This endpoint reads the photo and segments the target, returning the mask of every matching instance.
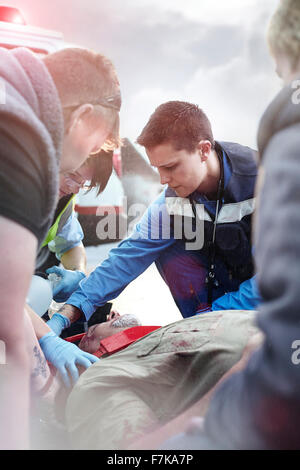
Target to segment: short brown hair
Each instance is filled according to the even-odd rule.
[[[148,122],[140,135],[137,139],[137,143],[147,148],[152,148],[158,145],[169,142],[173,145],[175,149],[180,150],[184,149],[190,152],[194,151],[200,140],[210,140],[213,149],[215,144],[210,123],[206,115],[197,105],[181,101],[169,101],[159,106],[151,116]]]
[[[300,4],[299,0],[281,0],[281,1],[277,9],[271,18],[268,30],[268,42],[273,56],[279,53],[283,54],[289,58],[293,68],[296,66],[300,58]]]
[[[120,141],[119,132],[119,113],[121,105],[121,98],[119,81],[114,67],[111,61],[105,56],[88,49],[76,48],[67,48],[45,56],[43,59],[52,77],[57,89],[63,109],[64,114],[65,126],[67,125],[69,117],[76,108],[84,104],[90,104],[98,106],[105,121],[110,124],[111,131],[106,143],[104,145],[104,149],[111,149],[119,146]]]

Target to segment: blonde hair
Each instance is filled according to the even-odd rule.
[[[283,54],[290,59],[292,67],[296,67],[300,57],[300,0],[281,0],[280,4],[270,20],[268,31],[268,42],[272,55],[275,55],[279,53]]]
[[[90,104],[97,106],[97,110],[101,115],[103,119],[110,127],[110,134],[103,147],[106,151],[120,146],[119,127],[119,113],[121,105],[120,84],[115,69],[111,61],[105,56],[88,49],[74,48],[67,48],[45,56],[43,59],[54,81],[62,104],[64,115],[65,125],[67,125],[72,112],[78,107],[84,104]]]

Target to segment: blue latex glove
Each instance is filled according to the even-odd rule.
[[[61,278],[60,282],[56,284],[53,288],[53,299],[57,302],[65,302],[78,287],[81,280],[86,277],[84,273],[78,270],[74,271],[55,266],[54,266],[46,270],[46,274],[54,273]]]
[[[53,332],[49,332],[40,339],[39,343],[47,361],[51,362],[58,370],[67,388],[71,386],[70,379],[68,373],[71,375],[73,383],[77,381],[79,377],[79,373],[76,364],[80,365],[86,368],[90,367],[91,365],[99,360],[96,356],[85,352],[81,350],[75,345],[60,338]]]
[[[69,327],[71,323],[69,319],[63,315],[59,313],[55,313],[51,318],[51,319],[47,321],[47,324],[51,329],[57,336],[60,336],[63,330]]]

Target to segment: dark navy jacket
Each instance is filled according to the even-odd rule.
[[[252,276],[253,272],[251,241],[251,222],[255,204],[254,192],[257,173],[257,165],[255,152],[251,148],[234,143],[224,142],[216,143],[216,151],[223,160],[224,174],[224,189],[220,203],[216,229],[216,238],[215,242],[216,252],[216,259],[221,258],[225,263],[233,276],[241,281],[248,279]],[[205,206],[204,221],[204,237],[203,252],[208,255],[208,248],[213,238],[214,222],[216,211],[216,201],[212,201],[195,191],[189,198],[191,204]],[[170,213],[175,214],[176,208],[172,208],[172,200],[178,207],[178,197],[172,189],[168,188],[166,192],[166,199]],[[193,220],[193,232],[197,231]],[[177,216],[173,215],[173,219]]]
[[[128,284],[136,278],[158,259],[162,252],[172,246],[177,241],[172,234],[172,216],[170,212],[171,206],[167,188],[148,209],[129,237],[122,241],[117,248],[110,251],[109,258],[94,270],[88,278],[81,281],[80,286],[68,300],[68,303],[77,307],[83,312],[88,320],[97,308],[119,295]],[[250,221],[254,206],[253,196],[256,171],[254,152],[250,149],[237,144],[221,143],[227,154],[229,171],[225,179],[224,201],[219,216],[225,220],[224,224],[219,224],[217,240],[218,246],[224,256],[228,256],[228,262],[238,248],[239,253],[232,268],[238,270],[241,281],[251,276],[252,270],[251,249],[250,244],[251,226]],[[213,214],[216,202],[204,200],[205,207],[210,207]],[[244,215],[239,222],[228,223],[232,214],[235,219],[237,214]],[[176,201],[180,203],[179,197],[172,201],[178,209]],[[191,204],[187,199],[188,207],[191,213]],[[205,225],[211,230],[211,222]]]

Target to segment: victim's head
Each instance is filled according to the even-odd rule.
[[[99,348],[101,340],[122,331],[132,327],[141,325],[140,321],[135,315],[127,314],[121,315],[117,313],[112,318],[105,322],[91,326],[81,340],[79,344],[79,348],[83,350],[92,354],[96,352]]]

